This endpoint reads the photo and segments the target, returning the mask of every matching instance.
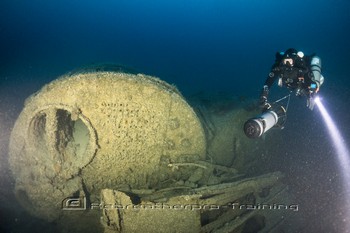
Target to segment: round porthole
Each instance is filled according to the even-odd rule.
[[[87,118],[73,108],[66,106],[49,106],[36,112],[29,125],[27,139],[31,147],[31,149],[36,151],[36,157],[45,168],[45,172],[48,177],[54,177],[58,175],[68,178],[73,176],[76,174],[91,161],[97,149],[95,132]]]

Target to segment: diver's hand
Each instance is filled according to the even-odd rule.
[[[267,97],[263,95],[261,97],[260,95],[259,105],[262,109],[267,103]]]
[[[265,96],[261,96],[260,99],[259,103],[259,107],[261,108],[263,112],[271,108],[271,104],[268,102],[266,97]]]
[[[307,99],[307,107],[311,110],[313,110],[315,104],[315,100],[314,95],[310,95]]]
[[[260,108],[262,108],[264,112],[265,111],[271,108],[271,104],[268,103],[267,98],[269,93],[269,89],[267,85],[264,85],[264,86],[261,93],[259,103]]]

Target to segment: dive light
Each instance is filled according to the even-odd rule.
[[[257,138],[261,136],[273,127],[279,128],[283,128],[286,118],[286,111],[284,107],[280,106],[278,107],[272,110],[272,108],[255,117],[250,119],[245,122],[244,127],[244,131],[247,137],[252,138]]]

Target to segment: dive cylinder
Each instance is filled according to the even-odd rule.
[[[322,65],[321,64],[321,60],[318,56],[314,56],[311,61],[311,70],[313,74],[313,76],[312,81],[316,82],[318,86],[318,88],[323,84],[324,80],[324,78],[321,73],[321,69]]]

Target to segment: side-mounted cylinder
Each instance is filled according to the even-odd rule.
[[[316,82],[318,86],[318,88],[323,84],[324,80],[324,78],[321,73],[322,63],[321,65],[321,60],[318,56],[314,56],[311,61],[311,70],[313,74],[312,81]]]

